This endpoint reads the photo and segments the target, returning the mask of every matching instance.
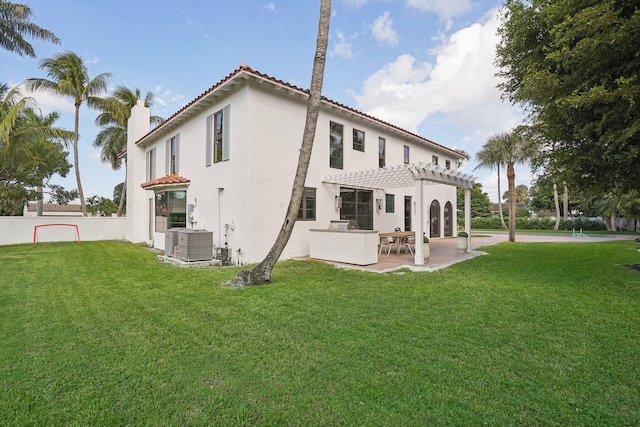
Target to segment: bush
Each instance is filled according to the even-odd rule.
[[[561,219],[559,230],[574,230],[593,231],[606,230],[606,226],[600,221],[581,218],[575,218],[565,221]],[[534,218],[526,218],[516,217],[516,230],[553,230],[555,223],[555,219],[550,217]],[[499,217],[494,216],[487,218],[472,218],[471,227],[475,229],[502,230],[502,228]],[[508,226],[508,216],[505,216],[505,222]]]

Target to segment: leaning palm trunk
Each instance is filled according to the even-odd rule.
[[[513,163],[509,162],[507,165],[508,191],[509,201],[509,242],[515,242],[515,220],[516,214],[515,191],[515,169]]]
[[[566,184],[566,182],[563,183],[564,188],[563,199],[563,216],[565,223],[568,221],[569,215],[569,201],[568,188]]]
[[[310,161],[320,107],[326,53],[328,42],[329,26],[331,11],[331,0],[321,0],[316,49],[311,80],[310,93],[307,108],[306,118],[299,158],[290,199],[285,219],[274,244],[262,262],[252,269],[242,271],[233,279],[226,284],[230,286],[239,287],[254,286],[271,282],[271,275],[273,268],[283,251],[291,235],[298,214]]]

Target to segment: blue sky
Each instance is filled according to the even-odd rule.
[[[84,59],[92,76],[105,72],[112,73],[111,86],[123,85],[156,94],[152,113],[166,118],[244,63],[256,70],[304,88],[309,88],[319,10],[319,0],[153,1],[145,0],[29,0],[35,23],[54,32],[62,41],[61,45],[32,41],[38,59],[22,57],[0,49],[0,81],[15,85],[30,77],[46,77],[38,61],[66,50],[74,51]],[[523,121],[520,110],[501,100],[495,75],[494,60],[500,1],[446,0],[333,0],[329,47],[323,92],[329,98],[390,122],[447,146],[463,150],[473,156],[463,169],[476,176],[493,201],[497,200],[495,171],[476,169],[473,157],[491,134],[510,130]],[[114,186],[124,180],[124,169],[116,172],[98,159],[99,152],[91,145],[99,129],[93,124],[97,113],[83,105],[80,121],[80,169],[86,197],[96,194],[111,198]],[[62,116],[58,125],[73,129],[73,106],[71,100],[36,94],[38,105],[43,112],[59,111]],[[530,184],[530,171],[527,167],[517,169],[517,184]],[[70,188],[76,188],[74,173],[65,178],[53,180]],[[502,190],[507,189],[503,174]]]

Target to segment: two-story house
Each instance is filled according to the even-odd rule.
[[[307,91],[242,65],[149,132],[149,109],[140,104],[133,108],[128,130],[127,165],[127,239],[134,242],[145,242],[164,250],[164,231],[175,226],[213,231],[214,246],[229,248],[235,263],[259,262],[271,247],[283,222],[290,195],[304,128],[308,95]],[[466,155],[462,153],[325,98],[322,103],[299,217],[282,259],[308,255],[310,229],[327,228],[332,220],[352,220],[360,229],[390,231],[396,228],[426,233],[433,238],[456,235],[456,187],[471,188],[474,179],[456,170]]]

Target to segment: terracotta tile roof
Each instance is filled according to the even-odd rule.
[[[81,204],[69,204],[47,203],[43,203],[43,212],[58,212],[62,213],[75,212],[81,212]],[[29,202],[28,205],[27,210],[31,212],[37,211],[37,202]]]
[[[245,64],[241,64],[239,68],[235,70],[220,81],[202,93],[197,97],[168,118],[137,141],[136,144],[162,129],[164,125],[168,123],[211,93],[240,74],[246,73],[285,87],[294,91],[308,95],[309,91],[296,86],[255,70]],[[383,125],[432,145],[466,158],[468,157],[465,153],[458,151],[435,142],[424,137],[372,116],[322,96],[322,100],[326,103],[373,121],[377,122]]]
[[[172,185],[186,184],[190,183],[190,180],[186,178],[179,176],[177,173],[166,176],[154,179],[141,184],[141,187],[146,189],[157,186]]]

